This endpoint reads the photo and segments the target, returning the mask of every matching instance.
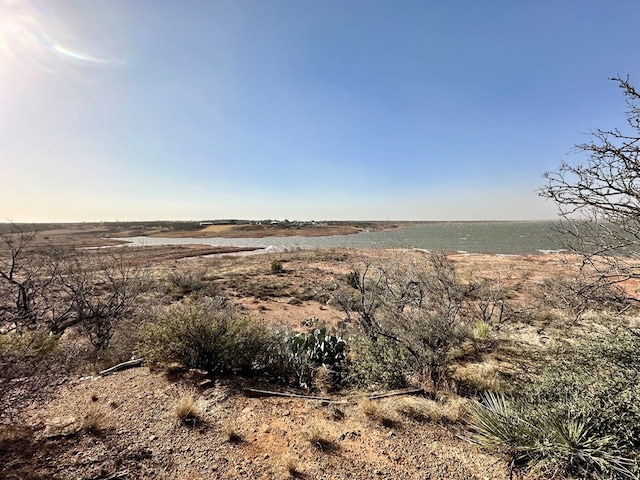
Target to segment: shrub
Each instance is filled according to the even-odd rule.
[[[49,391],[54,379],[68,374],[69,360],[59,346],[59,336],[50,334],[47,329],[37,329],[19,334],[15,332],[0,334],[0,418],[6,415],[10,416],[19,412],[23,404],[31,402],[34,398],[46,396]]]
[[[478,293],[482,289],[487,290],[486,282],[478,282],[460,278],[452,262],[442,253],[431,253],[426,258],[426,264],[412,264],[401,260],[395,264],[377,265],[367,260],[361,268],[353,269],[346,277],[347,288],[336,288],[333,293],[333,300],[350,319],[354,312],[362,335],[367,336],[373,349],[381,338],[397,344],[399,350],[412,358],[411,366],[415,375],[435,389],[446,386],[449,379],[451,362],[461,353],[461,347],[472,337],[470,321],[477,309]],[[488,305],[499,301],[495,298],[487,303],[486,312],[494,311]]]
[[[83,419],[81,429],[89,433],[98,433],[104,428],[106,420],[106,415],[103,409],[96,405],[95,404],[91,404],[86,411]]]
[[[276,260],[272,260],[270,270],[272,274],[278,274],[283,273],[283,266],[281,262]]]
[[[223,305],[210,299],[204,299],[191,304],[174,306],[158,317],[155,323],[151,323],[144,328],[141,336],[140,351],[149,360],[161,363],[178,362],[189,368],[196,368],[205,370],[212,374],[237,374],[252,375],[263,369],[269,353],[272,349],[272,339],[265,327],[249,317],[240,315],[231,307]]]
[[[416,369],[415,360],[401,345],[384,337],[380,337],[375,341],[366,336],[353,336],[349,342],[349,356],[343,377],[345,383],[354,387],[373,390],[378,389],[394,389],[406,387],[409,383],[408,379]]]
[[[638,333],[614,318],[601,317],[601,321],[579,335],[574,343],[565,345],[538,359],[539,364],[534,366],[534,376],[519,387],[535,405],[547,405],[556,412],[563,412],[593,419],[593,429],[603,436],[612,436],[617,439],[619,444],[631,446],[636,450],[640,448],[640,356],[640,337]]]
[[[182,270],[173,270],[167,276],[167,281],[171,288],[177,295],[178,297],[182,297],[192,293],[200,291],[204,286],[204,281],[206,274],[206,270],[202,271]]]
[[[396,412],[417,422],[459,423],[466,417],[468,406],[468,400],[461,397],[453,396],[449,396],[437,401],[424,398],[407,397],[396,400],[395,405]]]

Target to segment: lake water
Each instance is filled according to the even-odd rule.
[[[533,222],[433,222],[386,231],[376,232],[367,232],[351,235],[316,237],[277,237],[255,238],[183,238],[135,237],[117,239],[139,246],[195,244],[222,246],[246,246],[267,248],[274,250],[304,249],[321,247],[366,248],[413,248],[454,252],[507,254],[530,254],[549,253],[563,249],[558,233],[553,231],[554,222],[544,221]]]

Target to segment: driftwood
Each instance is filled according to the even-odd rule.
[[[355,399],[347,400],[334,400],[328,397],[322,397],[273,391],[248,388],[243,388],[244,392],[250,396],[267,396],[276,397],[297,398],[301,399],[312,400],[334,404],[347,404],[353,402]],[[367,395],[368,399],[373,400],[402,395],[407,395],[423,393],[425,390],[419,388],[396,390],[387,392]]]
[[[99,372],[99,376],[105,376],[110,374],[116,372],[140,366],[145,360],[144,358],[140,358],[118,364],[114,366]]]

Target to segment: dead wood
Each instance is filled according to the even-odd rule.
[[[118,364],[114,366],[99,372],[99,376],[104,376],[120,371],[140,366],[144,363],[145,359],[144,358],[140,358]]]

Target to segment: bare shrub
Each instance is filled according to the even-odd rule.
[[[623,312],[634,305],[620,285],[613,284],[602,277],[598,277],[583,270],[579,275],[545,279],[541,282],[537,296],[542,304],[558,310],[572,317],[574,321],[578,321],[588,311],[610,311]]]
[[[60,282],[67,296],[73,320],[79,323],[95,349],[103,349],[107,347],[119,322],[133,311],[134,303],[144,285],[145,281],[139,269],[132,266],[125,255],[121,251],[115,252],[110,252],[88,255],[77,254],[65,261],[65,268],[61,275]]]
[[[425,264],[412,263],[402,260],[384,263],[366,260],[348,275],[344,285],[338,285],[334,293],[334,300],[343,310],[349,318],[355,316],[363,336],[367,338],[370,344],[369,352],[374,352],[379,341],[386,348],[385,342],[399,346],[410,360],[404,364],[436,388],[442,388],[448,381],[451,361],[462,353],[461,346],[472,337],[472,327],[478,319],[485,322],[501,321],[504,310],[502,297],[488,287],[488,281],[460,277],[453,264],[444,253],[431,253],[425,257]]]
[[[81,429],[89,433],[97,433],[101,431],[106,425],[106,415],[103,409],[99,406],[92,402],[87,408],[84,414]]]
[[[53,334],[62,334],[67,328],[80,324],[95,348],[102,349],[108,345],[117,322],[132,311],[134,302],[142,287],[142,278],[138,269],[132,267],[122,251],[107,251],[83,252],[59,249],[49,245],[36,243],[36,234],[13,226],[13,232],[0,235],[0,332],[16,331],[20,334],[27,329],[48,328]]]
[[[67,253],[55,248],[36,244],[36,233],[11,224],[11,232],[0,235],[0,333],[15,330],[19,332],[40,327],[44,324],[56,333],[61,333],[57,326],[66,320],[69,314],[68,302],[59,302],[60,290],[57,284],[62,262]]]
[[[555,202],[562,220],[556,228],[562,233],[566,248],[581,255],[583,259],[581,269],[588,274],[585,278],[601,285],[614,285],[633,278],[640,278],[640,208],[638,182],[640,171],[640,94],[627,78],[611,78],[621,89],[627,103],[626,120],[626,129],[599,129],[592,131],[588,141],[574,146],[575,153],[585,155],[581,160],[574,162],[564,161],[556,171],[546,173],[547,184],[539,190],[539,194]]]
[[[19,412],[24,404],[36,399],[43,400],[48,394],[59,378],[63,378],[66,374],[69,361],[65,353],[59,346],[59,336],[53,335],[46,329],[39,329],[24,332],[21,336],[11,332],[0,335],[0,417],[10,417]]]

